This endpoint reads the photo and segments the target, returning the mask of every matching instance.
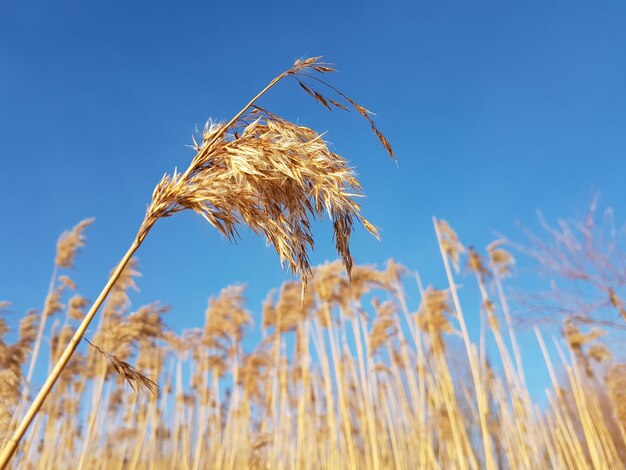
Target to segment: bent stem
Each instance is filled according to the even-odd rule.
[[[147,232],[146,229],[141,237],[137,236],[114,270],[106,284],[82,321],[51,372],[15,431],[13,435],[6,444],[0,455],[0,469],[6,468],[11,458],[15,452],[20,441],[62,372],[84,335],[91,322],[117,280],[132,257],[141,244]]]

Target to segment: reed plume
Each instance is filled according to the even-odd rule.
[[[86,228],[93,223],[95,219],[91,218],[82,221],[70,230],[63,233],[60,237],[57,243],[57,251],[55,261],[56,266],[64,268],[70,268],[74,266],[74,261],[76,254],[81,247],[85,246],[85,239],[83,233]]]
[[[502,277],[510,275],[512,266],[515,264],[515,260],[509,252],[502,247],[506,241],[502,239],[498,239],[489,244],[487,248],[491,264],[498,275]]]
[[[236,238],[238,225],[247,224],[255,233],[264,235],[277,251],[282,265],[301,276],[303,293],[311,270],[307,252],[314,246],[310,220],[327,212],[333,223],[336,248],[349,275],[353,264],[349,246],[350,236],[355,222],[360,222],[375,236],[377,231],[360,213],[360,207],[353,198],[361,195],[361,188],[347,161],[331,151],[321,135],[308,128],[296,125],[256,105],[257,100],[284,78],[295,79],[302,89],[325,107],[343,109],[353,108],[368,121],[372,129],[393,159],[394,154],[387,140],[374,123],[368,110],[320,78],[335,70],[318,57],[296,61],[292,67],[275,78],[226,124],[209,124],[205,129],[201,143],[194,142],[196,154],[186,171],[164,176],[155,189],[144,219],[133,242],[113,272],[104,288],[87,313],[12,437],[0,455],[0,467],[4,467],[15,451],[19,442],[76,348],[97,311],[120,275],[157,220],[188,208],[198,213],[230,240]],[[71,266],[74,252],[81,246],[81,229],[74,234],[62,239],[75,250],[63,250],[57,260],[58,266]]]

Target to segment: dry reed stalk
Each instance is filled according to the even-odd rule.
[[[415,409],[414,414],[416,433],[416,439],[419,444],[419,453],[416,459],[420,467],[426,467],[428,462],[434,462],[434,454],[427,428],[421,424],[426,422],[427,405],[426,400],[427,396],[426,389],[426,361],[422,337],[417,328],[417,314],[413,319],[409,310],[399,276],[395,276],[396,282],[392,285],[409,331],[415,350],[415,358],[410,358],[409,353],[409,346],[407,340],[401,341],[400,354],[402,363],[408,368],[412,366],[415,373],[406,372],[412,405]],[[419,280],[419,275],[415,274],[420,294],[423,298],[425,292]],[[406,272],[406,268],[401,268],[401,272]]]
[[[136,394],[127,395],[109,379],[114,369],[91,347],[80,375],[76,375],[74,357],[31,428],[33,436],[24,443],[22,464],[26,468],[52,468],[58,463],[72,462],[84,453],[83,468],[170,468],[175,457],[180,468],[331,468],[403,468],[481,468],[484,464],[480,410],[472,386],[473,379],[460,371],[476,353],[476,344],[459,356],[454,337],[442,333],[454,323],[452,292],[420,288],[422,299],[417,315],[411,316],[399,286],[383,277],[396,278],[394,267],[385,271],[355,265],[350,285],[339,262],[319,267],[301,303],[299,282],[286,283],[264,306],[264,339],[253,354],[240,353],[247,312],[237,289],[227,288],[216,298],[229,302],[210,302],[205,327],[177,336],[162,331],[158,304],[147,305],[129,315],[128,297],[121,285],[132,286],[132,276],[127,273],[110,294],[102,324],[93,336],[107,346],[120,341],[120,360],[128,360],[132,344],[139,343],[136,365],[153,372],[165,370],[161,396],[146,403]],[[486,428],[493,441],[493,459],[497,468],[622,468],[626,449],[621,432],[611,415],[621,413],[619,392],[624,374],[620,367],[611,368],[610,392],[602,393],[601,367],[594,367],[593,379],[586,376],[584,363],[576,357],[578,349],[590,360],[606,360],[607,350],[592,342],[596,336],[570,327],[566,335],[573,357],[562,357],[565,382],[559,382],[548,356],[546,362],[554,380],[545,410],[527,401],[528,391],[520,388],[514,365],[503,344],[493,361],[505,369],[496,376],[488,359],[479,361],[485,396]],[[469,250],[470,267],[477,279],[484,309],[495,309],[488,296],[494,274]],[[59,321],[54,328],[51,359],[58,354],[68,329]],[[371,300],[371,289],[379,289],[388,302],[373,301],[375,317],[365,312],[365,300]],[[83,440],[77,432],[81,424],[92,426],[83,416],[94,416],[91,435]],[[35,330],[26,320],[19,337],[32,338]],[[76,400],[89,380],[92,396]],[[413,327],[411,332],[401,322],[400,308]],[[441,343],[429,354],[423,350],[430,344]],[[397,321],[382,329],[389,316]],[[495,335],[499,328],[494,320],[490,323]],[[88,406],[77,415],[80,401]],[[176,422],[170,433],[164,425]],[[70,289],[71,281],[58,279]],[[189,385],[182,382],[188,371]],[[395,328],[397,337],[388,337]]]
[[[329,356],[321,329],[316,321],[312,326],[313,340],[314,349],[321,365],[323,389],[323,395],[327,405],[326,416],[326,424],[330,438],[328,444],[330,448],[327,455],[324,458],[332,465],[338,465],[339,453],[337,446],[337,441],[338,435],[333,396],[333,384]]]
[[[0,454],[0,469],[6,466],[31,422],[76,348],[97,311],[120,275],[157,220],[185,209],[195,210],[218,230],[231,240],[236,236],[238,224],[245,223],[255,232],[264,234],[274,246],[283,265],[302,276],[304,289],[310,270],[307,252],[313,245],[309,217],[320,216],[326,211],[333,220],[336,247],[349,274],[352,267],[349,241],[354,222],[359,220],[374,235],[377,231],[359,212],[360,206],[352,199],[360,194],[360,185],[346,161],[330,150],[320,135],[310,129],[293,124],[257,106],[257,100],[284,78],[292,78],[318,102],[325,106],[346,109],[349,105],[369,122],[374,132],[392,157],[393,153],[390,145],[371,119],[369,111],[316,76],[335,71],[328,65],[315,57],[296,61],[293,67],[275,78],[226,124],[212,124],[206,127],[201,144],[194,143],[197,153],[185,173],[164,176],[153,192],[153,197],[137,235],[78,328],[11,438]],[[337,96],[337,101],[318,91],[319,86]],[[61,257],[60,262],[67,263],[67,257]]]
[[[495,464],[493,458],[491,438],[488,429],[486,420],[487,408],[484,386],[480,377],[480,366],[476,352],[476,348],[471,345],[468,332],[450,267],[450,259],[458,272],[459,258],[460,253],[464,251],[464,247],[460,243],[456,234],[445,221],[440,221],[433,217],[433,222],[446,272],[458,322],[460,326],[468,357],[472,374],[478,407],[480,425],[483,441],[485,464],[488,470],[495,469]]]
[[[342,423],[342,429],[343,439],[346,443],[350,467],[356,467],[356,458],[354,446],[349,425],[349,416],[347,408],[346,400],[340,354],[331,310],[333,306],[322,299],[320,308],[325,312],[325,316],[331,320],[328,323],[328,333],[331,352],[331,358],[335,375],[335,380],[340,419]],[[324,283],[317,283],[315,287],[316,292],[323,298],[328,296],[327,285]],[[360,276],[354,276],[355,280]]]
[[[48,317],[54,314],[60,306],[59,298],[59,291],[54,290],[58,269],[63,268],[73,268],[76,255],[80,249],[85,246],[85,238],[83,233],[86,228],[93,223],[95,219],[91,218],[80,222],[70,230],[65,232],[58,238],[54,269],[52,274],[44,308],[41,317],[32,355],[26,378],[26,385],[24,389],[22,401],[28,396],[29,385],[31,381]],[[67,281],[62,280],[63,284],[67,285]]]
[[[515,390],[519,398],[523,400],[521,405],[525,407],[524,415],[528,415],[527,411],[530,403],[523,385],[522,372],[514,366],[511,356],[500,330],[500,325],[495,316],[495,305],[491,300],[487,292],[486,279],[492,275],[496,277],[507,273],[513,261],[509,253],[498,246],[502,243],[497,241],[490,244],[487,248],[490,257],[493,273],[489,272],[485,267],[480,256],[476,250],[470,247],[468,264],[470,269],[476,277],[482,300],[482,307],[487,317],[487,322],[495,339],[510,392]],[[515,339],[508,315],[506,321],[512,335],[512,341],[515,348]],[[518,423],[523,423],[527,420],[517,412]],[[523,436],[519,436],[519,442],[523,442]],[[519,411],[519,406],[515,409]]]
[[[547,366],[555,394],[548,393],[551,411],[553,412],[556,425],[551,430],[557,448],[568,468],[587,468],[587,462],[583,446],[576,434],[575,424],[572,421],[572,415],[564,404],[564,390],[559,386],[554,367],[542,336],[536,325],[534,329]]]
[[[615,417],[619,425],[620,431],[626,436],[626,364],[622,363],[617,363],[612,366],[608,375],[609,395],[614,407],[614,411]],[[626,441],[626,437],[623,439]]]
[[[107,363],[103,355],[97,355],[98,358],[95,362],[91,401],[91,407],[92,411],[87,424],[87,428],[84,434],[84,438],[83,446],[78,461],[78,470],[82,469],[85,464],[92,440],[94,431],[97,427],[97,421],[100,414],[101,402],[103,398],[103,392],[105,384],[107,371]]]
[[[589,393],[589,384],[587,376],[581,373],[580,369],[572,356],[572,365],[566,367],[576,412],[575,419],[579,422],[583,432],[586,455],[595,468],[624,468],[615,448],[614,442],[610,437],[605,421],[600,410],[597,394]],[[569,351],[574,355],[574,351]]]
[[[518,372],[521,383],[521,389],[526,392],[526,382],[521,353],[514,330],[508,302],[502,285],[502,281],[505,277],[510,276],[512,272],[512,268],[515,263],[514,257],[506,250],[501,246],[506,243],[502,238],[490,243],[487,247],[487,251],[489,255],[489,263],[490,269],[493,275],[493,280],[498,294],[498,298],[505,320],[508,334],[516,364],[516,368]],[[530,399],[527,393],[524,393],[525,404],[529,407]]]
[[[197,368],[192,379],[194,382],[190,387],[199,391],[200,397],[200,412],[198,416],[198,434],[196,438],[196,445],[193,454],[192,468],[196,469],[200,468],[200,464],[202,453],[202,445],[209,427],[209,400],[210,392],[208,384],[209,367],[210,365],[208,355],[203,348],[194,347],[193,351],[197,353]],[[200,350],[199,353],[195,351]]]

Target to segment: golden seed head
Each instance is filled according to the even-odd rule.
[[[155,189],[138,237],[141,242],[158,218],[166,217],[183,210],[194,210],[231,241],[238,237],[238,227],[243,224],[265,237],[278,253],[281,264],[302,278],[303,290],[312,271],[307,253],[315,246],[311,229],[312,219],[327,213],[333,223],[336,248],[350,277],[353,262],[349,248],[349,242],[354,223],[360,221],[371,234],[377,235],[376,228],[362,216],[355,198],[362,195],[361,187],[347,161],[330,150],[322,135],[306,127],[294,124],[255,105],[258,96],[227,124],[209,122],[203,133],[202,143],[193,145],[197,152],[187,170],[182,174],[165,175]],[[277,77],[261,94],[286,77],[294,78],[306,92],[325,107],[348,108],[344,105],[323,95],[306,83],[312,73],[323,74],[334,70],[317,57],[296,62],[292,68]],[[387,141],[371,119],[370,112],[333,87],[327,88],[369,121],[374,132],[393,158],[393,153]]]
[[[57,250],[55,263],[58,267],[65,268],[69,268],[73,267],[75,255],[79,249],[85,245],[85,240],[83,232],[87,227],[93,223],[95,219],[91,218],[82,221],[71,229],[70,231],[66,231],[62,234],[57,243]]]
[[[487,249],[493,269],[498,276],[505,277],[510,275],[512,266],[515,264],[515,259],[508,251],[502,248],[502,245],[506,243],[502,238],[494,241],[487,246]]]
[[[455,268],[456,271],[459,271],[460,256],[465,250],[464,246],[461,243],[456,233],[445,220],[440,219],[436,221],[440,236],[440,242],[443,250],[450,259]]]

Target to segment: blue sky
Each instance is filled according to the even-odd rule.
[[[392,144],[400,162],[397,168],[358,116],[323,110],[289,82],[262,100],[268,109],[327,134],[336,151],[350,160],[365,188],[364,214],[381,229],[382,241],[377,241],[360,228],[353,237],[352,250],[357,263],[382,263],[391,257],[422,273],[423,282],[443,286],[444,279],[431,221],[432,215],[448,220],[466,244],[482,247],[492,240],[496,231],[518,239],[517,219],[533,227],[537,208],[549,218],[581,215],[597,190],[603,204],[615,207],[618,221],[626,202],[624,187],[626,130],[626,5],[621,2],[384,2],[233,2],[24,2],[5,0],[0,5],[0,155],[3,170],[0,188],[0,299],[12,300],[16,313],[41,306],[49,279],[58,235],[85,217],[97,218],[88,232],[89,244],[79,258],[74,276],[83,294],[94,299],[106,276],[133,238],[155,184],[165,172],[186,167],[194,153],[186,147],[193,131],[208,118],[227,119],[272,78],[302,56],[323,55],[340,70],[332,82],[377,114],[377,122]],[[250,306],[258,315],[264,293],[289,277],[280,268],[275,252],[246,231],[237,245],[231,245],[196,214],[181,214],[158,223],[138,253],[143,276],[134,305],[159,299],[174,308],[167,322],[177,330],[202,324],[207,298],[233,282],[248,282]],[[317,247],[311,258],[315,264],[335,258],[328,220],[316,225]]]

